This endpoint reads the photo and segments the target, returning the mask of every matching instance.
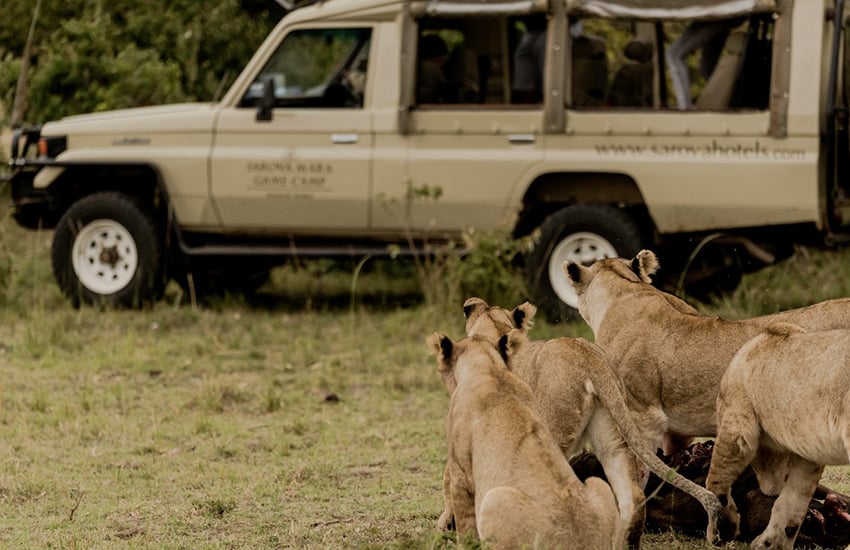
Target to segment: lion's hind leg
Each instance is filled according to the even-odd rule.
[[[723,406],[719,407],[719,422],[709,471],[706,481],[706,488],[716,494],[724,508],[724,517],[718,521],[722,522],[729,521],[732,525],[719,524],[710,518],[707,533],[708,540],[714,543],[717,539],[730,540],[738,535],[740,518],[731,494],[732,485],[745,468],[752,462],[758,452],[761,430],[753,410],[747,403],[736,402],[733,406]],[[730,532],[726,533],[727,527]]]
[[[552,511],[546,509],[523,492],[509,486],[500,486],[489,490],[484,496],[477,511],[477,526],[479,537],[496,548],[505,548],[538,547],[545,543],[544,548],[557,542],[550,540],[553,527],[550,521]]]
[[[807,509],[816,487],[821,477],[824,467],[795,455],[791,455],[788,476],[771,511],[770,520],[766,529],[752,543],[753,549],[791,550],[793,546]]]
[[[621,548],[624,537],[623,526],[616,511],[616,502],[611,487],[601,479],[594,477],[590,477],[585,482],[584,490],[586,503],[579,504],[596,513],[590,514],[592,523],[587,530],[587,538],[584,544],[579,545],[584,548]]]
[[[597,408],[588,426],[588,440],[592,446],[593,452],[602,466],[609,484],[615,496],[620,520],[628,546],[639,547],[645,524],[645,494],[639,482],[639,468],[634,454],[630,451],[609,411],[603,408]]]

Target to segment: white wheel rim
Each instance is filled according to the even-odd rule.
[[[571,284],[567,279],[563,271],[562,265],[566,261],[587,266],[600,259],[617,257],[618,253],[610,242],[596,233],[586,232],[577,232],[567,236],[556,245],[550,256],[548,267],[549,280],[553,290],[560,300],[572,308],[578,308],[578,298]]]
[[[72,266],[81,285],[92,292],[103,295],[113,294],[125,288],[133,280],[138,264],[138,251],[133,237],[125,227],[116,221],[107,219],[100,219],[89,223],[81,229],[74,240],[72,252]]]

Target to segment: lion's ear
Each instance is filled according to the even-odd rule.
[[[513,329],[499,339],[498,346],[500,354],[505,362],[509,365],[509,360],[517,351],[522,344],[528,341],[526,333],[520,329]]]
[[[517,328],[527,332],[533,325],[534,319],[537,309],[534,305],[527,301],[513,309],[511,313],[515,328]]]
[[[470,297],[463,303],[463,310],[465,318],[470,322],[474,317],[476,318],[488,308],[488,304],[482,299],[475,297]]]
[[[437,355],[442,361],[448,361],[451,356],[453,348],[453,343],[449,337],[439,332],[435,332],[429,336],[426,341],[427,345],[431,351],[431,353]]]
[[[454,392],[457,386],[457,382],[453,374],[454,365],[451,361],[454,347],[453,341],[447,336],[441,333],[435,332],[426,340],[431,351],[438,356],[438,372],[450,395]]]
[[[583,286],[586,282],[589,270],[590,269],[577,263],[573,263],[568,261],[562,264],[562,268],[565,275],[569,282],[577,289]]]
[[[631,268],[638,277],[644,282],[651,283],[651,276],[656,273],[660,266],[656,256],[652,251],[645,249],[638,252],[631,262]]]
[[[510,354],[508,334],[503,334],[499,339],[497,346],[500,355],[503,361],[507,364],[508,359]]]

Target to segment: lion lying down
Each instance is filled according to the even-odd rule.
[[[454,517],[458,533],[475,532],[495,548],[518,548],[523,547],[605,549],[618,548],[621,535],[614,496],[609,486],[599,478],[589,478],[584,484],[577,478],[553,438],[532,408],[533,398],[528,386],[508,370],[495,347],[484,339],[468,337],[456,343],[443,334],[435,333],[428,338],[428,345],[438,356],[439,372],[451,396],[446,425],[448,452],[445,486],[446,508]]]
[[[850,330],[836,330],[806,333],[794,325],[779,323],[747,342],[734,357],[721,382],[718,403],[718,432],[706,484],[708,488],[728,501],[727,512],[737,521],[736,509],[731,494],[731,485],[753,459],[769,451],[768,459],[786,467],[778,468],[763,467],[768,460],[752,462],[761,488],[780,489],[767,528],[751,544],[756,549],[791,549],[825,465],[850,464]]]
[[[529,340],[526,334],[533,324],[536,308],[527,302],[511,310],[488,305],[483,299],[472,297],[463,304],[468,336],[483,337],[499,346],[510,370],[529,385],[533,393],[536,409],[568,459],[580,453],[589,445],[602,467],[616,497],[626,542],[632,547],[638,547],[645,523],[645,495],[640,483],[635,455],[657,475],[696,498],[713,521],[721,508],[720,503],[709,491],[676,473],[660,460],[639,433],[626,406],[623,385],[599,347],[583,338],[561,338],[543,341]]]

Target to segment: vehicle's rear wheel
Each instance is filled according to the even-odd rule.
[[[566,261],[588,265],[600,259],[615,257],[631,257],[647,244],[637,223],[629,214],[620,209],[605,205],[576,204],[566,207],[552,214],[541,226],[540,239],[534,249],[526,258],[526,275],[537,306],[551,321],[578,318],[578,297],[562,272],[562,264]]]
[[[137,307],[154,301],[160,297],[163,285],[162,274],[163,259],[162,246],[154,219],[135,199],[119,192],[101,192],[84,197],[72,205],[61,218],[55,230],[52,247],[52,261],[54,274],[62,291],[75,305],[86,304],[126,307]]]

